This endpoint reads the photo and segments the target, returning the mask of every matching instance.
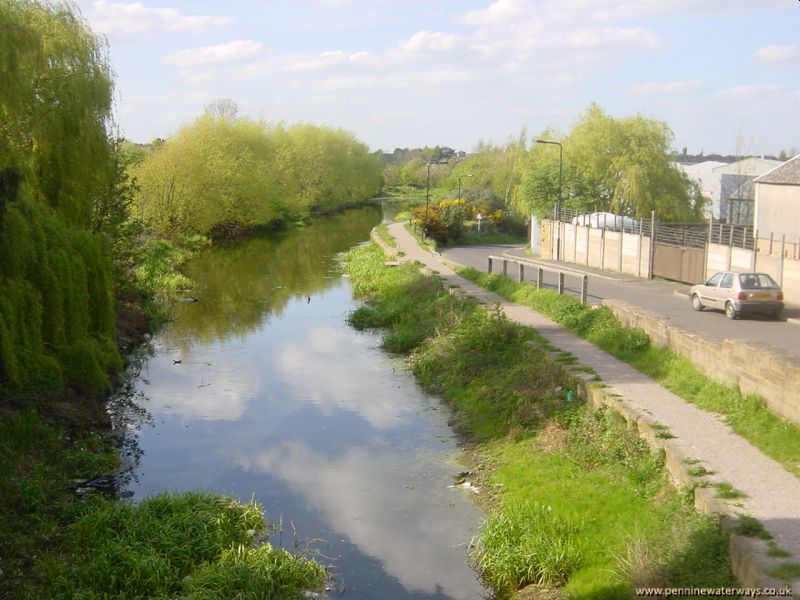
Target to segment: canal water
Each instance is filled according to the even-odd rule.
[[[139,498],[164,490],[209,490],[261,503],[269,521],[281,527],[269,540],[290,550],[305,549],[332,569],[336,582],[329,596],[358,599],[430,598],[477,599],[487,595],[467,563],[468,543],[483,518],[466,489],[452,486],[452,474],[460,471],[458,440],[447,425],[448,409],[418,388],[402,362],[381,350],[379,333],[354,331],[345,320],[358,304],[338,266],[338,254],[368,239],[370,229],[381,221],[381,206],[375,205],[353,210],[280,235],[243,240],[208,249],[188,265],[188,274],[196,283],[194,303],[175,303],[172,321],[154,341],[154,352],[132,384],[143,416],[131,427],[139,458],[128,488]]]

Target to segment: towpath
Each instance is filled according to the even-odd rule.
[[[687,402],[644,375],[531,309],[510,302],[460,277],[438,256],[422,250],[402,224],[391,224],[389,228],[406,260],[416,260],[439,274],[447,284],[459,286],[465,293],[487,304],[498,304],[509,318],[523,325],[534,328],[555,346],[576,356],[581,364],[593,369],[609,387],[611,392],[618,394],[624,403],[666,427],[675,438],[669,441],[682,455],[699,461],[712,474],[711,481],[727,482],[747,496],[739,500],[743,512],[759,520],[773,536],[776,544],[793,555],[788,561],[800,561],[800,480],[736,433],[717,416],[706,412]]]

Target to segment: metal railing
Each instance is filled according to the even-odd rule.
[[[527,266],[536,271],[535,285],[537,290],[544,288],[544,273],[549,272],[557,275],[557,293],[562,296],[565,292],[565,277],[569,276],[577,278],[580,282],[580,297],[581,303],[586,304],[588,296],[588,275],[586,274],[545,267],[520,260],[504,257],[490,255],[488,258],[488,273],[493,273],[494,262],[498,262],[502,264],[502,274],[508,278],[508,263],[516,263],[518,267],[517,276],[517,281],[522,284],[525,280],[525,267]]]

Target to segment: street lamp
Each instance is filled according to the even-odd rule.
[[[562,181],[563,159],[563,147],[560,142],[545,140],[536,140],[536,144],[547,144],[558,145],[560,153],[559,156],[559,188],[556,206],[557,238],[556,259],[560,261],[560,230],[561,232],[560,218],[562,194]]]
[[[473,174],[463,174],[465,175],[460,175],[458,178],[458,186],[459,184],[458,191],[458,200],[461,200],[461,196],[462,186],[461,182],[462,178],[467,177],[473,177]]]

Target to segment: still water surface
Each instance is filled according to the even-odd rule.
[[[209,490],[261,502],[270,521],[283,521],[283,535],[271,535],[271,541],[289,548],[309,542],[336,574],[337,588],[330,597],[359,598],[482,598],[486,594],[466,562],[467,544],[482,519],[466,489],[449,487],[452,473],[460,471],[457,439],[447,425],[448,411],[439,400],[422,392],[399,362],[379,349],[380,335],[355,331],[346,324],[346,317],[357,305],[347,281],[339,275],[337,254],[368,238],[369,230],[381,220],[379,205],[350,211],[279,236],[250,239],[207,250],[190,265],[189,274],[196,282],[197,303],[175,303],[173,320],[155,341],[155,351],[135,382],[140,404],[152,418],[136,427],[141,456],[130,488],[139,498],[162,490]]]

